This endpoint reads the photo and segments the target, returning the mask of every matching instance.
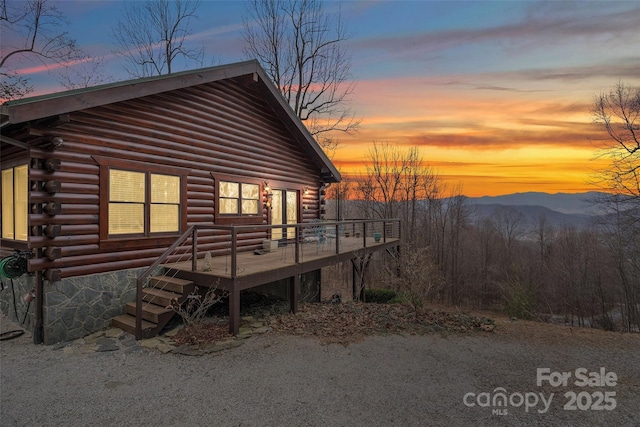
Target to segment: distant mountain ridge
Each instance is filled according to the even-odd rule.
[[[595,201],[603,197],[606,193],[592,191],[583,193],[557,193],[553,194],[540,192],[527,192],[496,196],[468,197],[467,200],[470,204],[479,205],[527,206],[539,206],[544,207],[550,210],[564,214],[592,215],[599,215],[603,213]]]
[[[495,196],[473,197],[464,196],[466,203],[471,209],[472,221],[479,221],[485,218],[493,217],[497,209],[502,206],[512,208],[523,215],[528,227],[536,227],[542,214],[548,224],[558,228],[567,226],[571,226],[581,229],[587,228],[597,220],[605,212],[594,202],[607,194],[599,192],[569,193],[558,193],[554,194],[539,192],[526,192]],[[341,205],[342,213],[344,218],[358,218],[361,214],[357,208],[357,200],[342,200]],[[326,204],[326,211],[329,218],[337,218],[335,200],[327,199]]]
[[[555,227],[560,228],[570,226],[580,229],[586,228],[591,224],[597,216],[582,214],[567,214],[552,210],[542,206],[526,205],[510,205],[488,204],[478,204],[473,206],[472,217],[476,221],[485,218],[490,218],[494,216],[496,211],[499,207],[507,206],[522,214],[529,227],[535,228],[542,216],[544,216],[546,223]]]
[[[530,225],[535,225],[543,214],[548,224],[556,227],[573,226],[580,229],[587,227],[603,212],[596,202],[606,194],[599,192],[589,192],[572,194],[568,193],[559,193],[553,194],[538,192],[525,192],[498,196],[470,197],[466,199],[469,205],[473,207],[476,220],[493,216],[495,212],[500,206],[512,208],[521,213]]]

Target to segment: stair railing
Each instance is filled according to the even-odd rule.
[[[197,246],[197,227],[192,225],[152,264],[138,277],[136,283],[137,287],[136,292],[136,318],[135,337],[137,341],[143,338],[142,323],[142,315],[143,289],[149,278],[160,265],[166,261],[168,257],[172,255],[176,249],[182,245],[191,237],[192,239],[192,262],[198,262],[195,255]]]

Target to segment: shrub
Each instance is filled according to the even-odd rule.
[[[430,297],[433,292],[441,289],[444,285],[444,280],[437,266],[433,263],[431,254],[429,248],[415,248],[406,251],[400,259],[399,270],[399,277],[391,278],[390,282],[396,290],[400,301],[411,305],[414,307],[420,307],[424,305]]]
[[[210,287],[204,295],[199,292],[199,288],[195,287],[194,291],[189,295],[187,296],[187,300],[181,304],[174,300],[170,308],[172,308],[177,314],[181,316],[186,326],[196,325],[202,322],[206,316],[209,309],[229,295],[226,291],[222,292],[218,291],[217,287]]]
[[[537,303],[537,297],[535,291],[532,286],[526,285],[516,278],[511,278],[501,284],[503,293],[504,309],[509,316],[521,319],[530,319],[535,317],[535,310]]]
[[[365,301],[371,303],[389,303],[397,295],[395,291],[387,289],[365,289]]]

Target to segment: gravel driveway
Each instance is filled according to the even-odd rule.
[[[498,318],[494,333],[407,336],[395,335],[369,337],[346,346],[321,344],[316,340],[273,333],[251,337],[237,348],[195,357],[149,350],[138,345],[114,351],[84,353],[53,346],[34,346],[29,334],[0,343],[1,426],[375,426],[573,425],[577,426],[600,425],[640,426],[640,334],[618,334]],[[537,368],[548,368],[547,375],[537,386]],[[570,373],[565,385],[557,383],[563,372]],[[2,318],[2,332],[13,326]]]

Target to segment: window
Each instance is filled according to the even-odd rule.
[[[2,238],[21,241],[27,241],[28,237],[28,165],[25,164],[2,170]]]
[[[109,235],[121,235],[134,234],[147,236],[154,233],[176,233],[180,231],[180,177],[176,176],[144,172],[114,169],[110,169],[109,176],[108,231]]]
[[[249,215],[258,215],[260,206],[260,186],[257,184],[226,181],[220,180],[218,188],[219,192],[219,209],[218,211],[220,215],[232,215],[236,216]]]
[[[100,166],[100,219],[100,243],[101,248],[120,247],[135,248],[152,247],[173,242],[175,237],[187,229],[187,178],[190,171],[185,168],[97,156],[92,156]]]
[[[175,176],[156,174],[151,174],[151,181],[150,230],[152,233],[161,232],[171,232],[180,230],[180,178]]]
[[[108,221],[110,235],[125,234],[143,234],[145,230],[145,214],[144,210],[145,206],[145,187],[146,175],[143,173],[111,169],[109,176],[109,198]]]

